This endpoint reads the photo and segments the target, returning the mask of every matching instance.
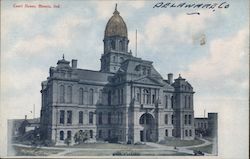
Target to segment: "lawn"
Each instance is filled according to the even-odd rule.
[[[146,145],[129,145],[123,144],[107,143],[82,143],[84,144],[70,146],[70,148],[86,148],[103,149],[150,149],[153,147]],[[59,147],[68,147],[66,146],[56,146]]]
[[[192,140],[183,140],[176,138],[167,138],[164,140],[159,142],[159,144],[160,144],[168,146],[172,146],[181,147],[188,146],[199,145],[204,143],[204,141],[198,139]]]
[[[73,152],[68,153],[64,156],[113,156],[111,155],[116,156],[189,156],[190,154],[183,153],[171,151],[163,150],[133,150],[129,149],[127,150],[112,150],[98,151],[92,150],[94,151],[89,151],[81,150]]]
[[[193,150],[201,151],[207,153],[212,154],[212,144],[209,145],[200,147],[190,148],[188,149]]]
[[[56,154],[63,151],[63,150],[46,149],[37,148],[33,147],[23,147],[13,146],[14,149],[16,154],[14,155],[19,156],[48,156],[54,154]]]

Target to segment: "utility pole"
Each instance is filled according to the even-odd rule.
[[[35,117],[35,104],[33,104],[33,120]]]
[[[135,55],[137,58],[137,28],[136,30],[135,43]]]

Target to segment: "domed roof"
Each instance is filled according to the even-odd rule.
[[[115,10],[112,17],[109,20],[106,26],[105,31],[105,37],[118,36],[127,37],[127,27],[122,17],[120,16],[118,11],[117,10],[117,6],[116,4]]]

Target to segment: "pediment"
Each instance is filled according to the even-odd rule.
[[[140,78],[140,79],[133,81],[137,83],[144,84],[157,85],[161,85],[161,83],[160,83],[155,80],[153,80],[148,77],[143,77],[145,78]]]

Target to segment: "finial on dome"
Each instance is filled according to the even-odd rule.
[[[117,2],[115,5],[115,10],[113,14],[119,14],[119,12],[117,10]]]
[[[64,53],[63,55],[63,60],[64,58]]]

